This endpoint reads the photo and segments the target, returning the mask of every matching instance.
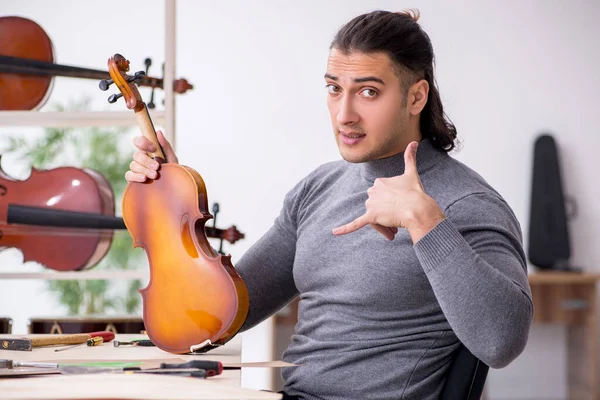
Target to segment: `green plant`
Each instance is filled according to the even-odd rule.
[[[127,183],[124,178],[124,172],[128,170],[132,151],[131,147],[119,145],[127,136],[127,128],[107,128],[91,127],[89,128],[46,128],[44,134],[36,138],[17,136],[9,136],[1,153],[14,152],[27,166],[42,169],[49,169],[64,165],[93,169],[99,172],[110,182],[115,196],[116,214],[120,215],[121,197]],[[141,301],[138,291],[141,287],[140,280],[131,280],[125,289],[118,282],[103,280],[56,280],[47,282],[49,289],[57,294],[60,303],[67,307],[69,314],[102,314],[111,309],[117,312],[135,313],[138,309]],[[139,264],[141,252],[133,249],[131,237],[126,230],[115,231],[109,251],[99,264],[94,267],[95,270],[118,269],[128,269]],[[88,109],[88,101],[84,101],[71,107],[77,109]],[[65,111],[66,107],[56,106],[56,111]]]

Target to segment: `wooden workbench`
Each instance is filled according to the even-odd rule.
[[[115,373],[64,375],[56,373],[23,377],[6,377],[0,378],[0,399],[99,399],[237,399],[281,399],[281,394],[244,388],[240,386],[241,370],[224,370],[222,374],[204,379],[150,374],[129,374]],[[82,346],[59,352],[53,350],[66,346],[58,346],[35,348],[31,351],[14,351],[0,350],[0,358],[21,361],[57,362],[61,364],[119,362],[142,362],[158,366],[162,362],[183,362],[194,359],[221,361],[224,366],[238,366],[241,362],[241,337],[236,337],[221,348],[212,350],[206,354],[188,355],[171,354],[156,347],[115,347],[112,342],[93,347]],[[141,335],[122,335],[116,335],[115,340],[124,341],[147,338]],[[19,370],[26,369],[33,372],[43,370],[30,367],[20,367]],[[0,335],[7,338],[12,335]]]

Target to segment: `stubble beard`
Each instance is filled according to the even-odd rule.
[[[364,153],[358,153],[349,149],[346,149],[344,144],[340,142],[339,133],[336,133],[336,140],[340,154],[345,161],[352,163],[361,163],[378,160],[378,159],[385,158],[392,156],[390,153],[392,149],[400,147],[400,143],[402,139],[407,133],[407,127],[401,123],[391,135],[387,136],[385,141],[375,145],[374,147]],[[368,139],[368,133],[364,132],[367,136]]]

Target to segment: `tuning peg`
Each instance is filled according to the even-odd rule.
[[[128,82],[132,82],[139,79],[144,77],[146,75],[144,71],[137,71],[132,77],[128,77],[127,80]]]
[[[101,80],[99,83],[99,87],[102,91],[106,91],[109,87],[110,85],[114,83],[112,79],[107,79],[109,80]]]
[[[225,254],[223,250],[223,237],[222,239],[221,237],[220,242],[218,253],[222,255],[226,255]]]
[[[117,93],[119,94],[112,94],[112,95],[108,97],[108,102],[111,103],[115,103],[119,98],[123,96],[122,93]]]
[[[151,96],[149,102],[148,101],[147,106],[149,109],[153,109],[155,108],[154,97],[154,92],[155,88],[153,87],[152,86]],[[146,76],[147,74],[148,76],[149,68],[152,64],[152,62],[150,58],[146,58],[144,61],[145,67],[146,67],[145,72]]]
[[[149,101],[147,105],[148,108],[153,109],[155,108],[155,104],[153,100],[154,100],[154,91],[155,89],[156,88],[152,87],[151,96]]]
[[[146,58],[144,62],[144,63],[146,67],[146,69],[145,72],[147,76],[149,69],[150,65],[151,67],[152,62],[150,58]]]
[[[216,227],[216,223],[217,215],[219,211],[220,205],[219,207],[219,203],[215,202],[214,204],[213,202],[212,210],[211,210],[213,214],[213,227]]]

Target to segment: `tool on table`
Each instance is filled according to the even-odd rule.
[[[16,361],[8,359],[0,359],[0,368],[6,368],[11,369],[19,367],[47,368],[58,368],[58,363],[36,362]]]
[[[115,336],[113,332],[107,331],[100,331],[96,332],[75,334],[56,334],[34,335],[27,337],[0,337],[0,350],[32,351],[32,347],[38,347],[63,344],[63,345],[84,343],[89,339],[95,337],[102,337],[103,341],[107,342],[113,340]]]
[[[160,368],[174,369],[181,368],[194,368],[201,369],[205,370],[208,376],[220,375],[224,369],[239,369],[239,367],[223,367],[222,363],[218,361],[200,360],[193,360],[183,363],[161,363]]]
[[[114,347],[127,346],[147,346],[145,347],[155,346],[155,345],[151,340],[145,339],[136,339],[138,340],[126,341],[116,341],[116,339],[113,343]]]
[[[95,346],[101,345],[103,343],[103,339],[102,336],[98,336],[87,339],[85,343],[78,344],[59,349],[55,349],[55,352],[62,351],[76,347],[83,346],[85,345],[90,347]]]
[[[125,368],[124,371],[126,373],[136,373],[157,374],[174,375],[191,377],[200,378],[205,378],[211,376],[206,370],[198,368],[178,368],[170,369],[166,368],[148,369],[143,370],[137,367],[133,367],[131,368]]]
[[[139,367],[112,368],[100,367],[93,367],[69,365],[59,366],[59,370],[61,374],[68,375],[93,374],[98,373],[114,373],[135,374],[140,373],[149,374],[172,375],[200,378],[205,378],[210,375],[204,369],[196,368],[159,368],[143,369]]]

